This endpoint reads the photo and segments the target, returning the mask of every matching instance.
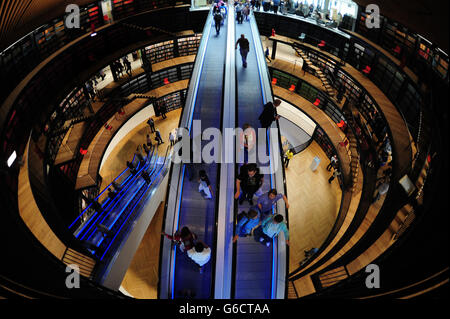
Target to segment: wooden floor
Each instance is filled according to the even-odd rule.
[[[130,118],[140,109],[148,103],[148,99],[142,98],[137,98],[123,107],[126,115],[120,116],[114,115],[108,120],[107,124],[112,126],[112,132],[102,127],[89,145],[87,154],[83,158],[77,176],[76,186],[75,189],[79,189],[94,185],[96,182],[96,178],[103,154],[116,129],[117,129]]]
[[[100,175],[102,176],[102,182],[100,188],[101,190],[112,182],[112,180],[126,168],[126,161],[132,159],[137,146],[146,143],[146,135],[149,134],[152,138],[153,143],[155,143],[153,138],[155,134],[150,134],[150,128],[145,121],[137,126],[121,140],[109,155],[100,171]],[[168,140],[169,132],[178,126],[178,124],[182,109],[181,108],[167,113],[167,119],[162,119],[159,117],[154,117],[155,127],[160,130],[162,138],[165,143],[161,145],[165,148],[169,142]]]
[[[162,203],[156,212],[129,267],[122,283],[122,287],[132,296],[139,299],[157,299],[157,291],[159,264],[159,260],[160,242],[162,238],[161,231],[164,213],[164,203]]]
[[[313,141],[310,146],[303,151],[292,158],[286,171],[287,190],[288,192],[287,196],[290,204],[289,213],[290,246],[289,249],[289,270],[290,272],[298,268],[299,264],[304,258],[304,251],[314,247],[319,248],[322,244],[330,232],[338,215],[342,196],[342,192],[336,179],[329,185],[328,180],[332,174],[325,169],[329,162],[326,155],[317,143]],[[309,167],[315,155],[319,157],[321,161],[315,173]]]

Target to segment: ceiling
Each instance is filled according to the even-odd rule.
[[[431,41],[436,43],[446,52],[448,52],[448,33],[449,27],[448,23],[449,1],[445,0],[356,0],[355,2],[364,7],[369,4],[377,4],[380,8],[381,14],[393,19],[415,31]],[[62,16],[68,4],[76,4],[82,6],[95,1],[92,0],[1,0],[0,5],[0,52],[18,39],[55,17]]]

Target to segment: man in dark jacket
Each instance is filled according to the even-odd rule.
[[[215,23],[216,35],[219,35],[220,31],[220,29],[222,18],[223,20],[221,13],[220,15],[220,11],[216,11],[214,14],[214,18],[213,16]]]
[[[260,114],[259,118],[261,125],[261,127],[265,128],[269,128],[273,121],[279,119],[279,115],[277,115],[276,107],[277,107],[281,104],[281,100],[275,99],[273,103],[272,102],[268,102],[264,107],[264,111]]]
[[[248,53],[249,53],[249,43],[248,39],[246,39],[244,34],[241,34],[241,36],[237,41],[235,45],[235,49],[237,49],[239,43],[240,51],[240,52],[242,59],[243,67],[246,68],[247,66],[247,61],[246,61]]]
[[[253,203],[252,198],[259,188],[263,185],[264,177],[260,172],[258,167],[253,163],[249,164],[245,164],[241,167],[241,171],[236,180],[236,188],[235,199],[239,198],[239,204],[242,205],[243,201],[247,200],[251,206]],[[240,193],[242,189],[242,195]]]

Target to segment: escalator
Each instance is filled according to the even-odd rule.
[[[257,150],[261,150],[271,159],[263,164],[264,157],[256,156],[256,163],[261,171],[273,172],[265,175],[261,190],[263,194],[267,193],[271,188],[275,188],[280,192],[286,193],[284,181],[283,170],[279,153],[273,151],[279,148],[279,134],[266,134],[267,142],[260,138],[257,128],[261,127],[258,118],[267,102],[273,100],[269,79],[268,70],[265,62],[259,34],[253,14],[252,14],[249,23],[245,21],[241,24],[236,24],[236,39],[240,38],[241,34],[245,35],[251,45],[247,58],[247,67],[243,68],[240,55],[237,50],[236,55],[237,101],[236,109],[237,117],[237,126],[243,128],[244,124],[248,124],[255,129],[257,138]],[[274,238],[268,247],[260,243],[253,235],[249,237],[240,237],[234,246],[233,271],[233,285],[231,291],[231,298],[240,299],[265,299],[284,298],[284,286],[279,283],[284,281],[285,266],[286,264],[285,243]],[[242,205],[235,201],[235,216],[242,211],[248,212],[250,205],[246,200]],[[274,210],[274,214],[282,214],[286,217],[283,204],[278,203],[278,207]],[[235,175],[239,174],[241,164],[236,164]],[[276,123],[271,127],[278,128]],[[252,203],[256,205],[255,198]]]
[[[70,227],[82,216],[89,210],[88,215],[78,228],[74,232],[74,236],[83,243],[92,254],[95,259],[105,264],[111,255],[115,254],[128,232],[128,227],[132,221],[136,220],[147,199],[151,196],[152,191],[157,188],[166,173],[168,164],[171,159],[171,147],[167,148],[162,157],[155,146],[141,162],[135,156],[131,162],[135,168],[136,172],[131,172],[130,168],[126,168],[123,172],[116,177],[95,199],[101,205],[101,209],[95,210],[92,209],[93,203],[89,204],[79,217],[74,222]],[[113,196],[102,196],[107,190],[111,188],[114,181],[117,188]],[[147,180],[143,177],[146,173]]]
[[[235,179],[239,168],[235,161],[236,147],[234,137],[227,139],[225,130],[248,123],[255,128],[259,127],[258,117],[264,104],[272,98],[269,76],[256,24],[252,14],[252,20],[241,25],[234,25],[234,8],[228,8],[228,19],[225,24],[227,34],[222,30],[220,36],[216,36],[213,28],[211,11],[207,19],[197,55],[185,105],[179,126],[189,129],[190,138],[195,140],[195,120],[201,120],[201,130],[211,127],[221,129],[223,135],[221,163],[195,164],[195,172],[204,168],[215,190],[213,200],[204,200],[198,190],[198,183],[196,179],[189,181],[187,172],[190,164],[176,163],[172,165],[167,195],[163,229],[169,235],[186,226],[212,249],[211,260],[205,266],[203,273],[199,273],[198,268],[192,260],[168,239],[164,238],[161,243],[158,291],[158,298],[164,299],[187,298],[256,298],[261,299],[284,298],[286,270],[286,242],[274,240],[270,248],[264,246],[250,238],[240,238],[236,246],[232,244],[236,213],[249,207],[235,205],[233,196]],[[244,32],[251,43],[247,69],[242,69],[239,53],[234,50],[235,34],[239,35]],[[263,187],[264,193],[273,187],[285,193],[284,172],[280,168],[273,174],[266,175]],[[271,142],[268,149],[266,142],[261,146],[269,156],[270,161],[259,164],[272,168],[281,162],[275,163],[280,142],[280,137],[278,133],[270,137]],[[285,216],[284,204],[278,204],[277,212]],[[181,143],[185,143],[189,138],[182,137]],[[203,146],[210,141],[201,141]]]
[[[217,192],[219,181],[220,164],[214,162],[207,164],[174,164],[171,177],[167,201],[166,216],[164,229],[166,233],[171,234],[186,226],[211,248],[212,252],[210,261],[205,265],[201,275],[198,267],[189,257],[176,246],[171,246],[169,240],[164,239],[163,244],[161,263],[160,298],[180,298],[188,291],[196,298],[213,298],[214,272],[216,246]],[[225,48],[227,42],[226,31],[226,21],[220,35],[216,36],[211,11],[205,25],[191,80],[186,103],[179,126],[189,129],[189,138],[183,137],[182,144],[186,141],[199,139],[198,131],[193,127],[201,123],[201,129],[212,128],[221,129],[221,118],[224,82]],[[213,189],[213,199],[205,199],[199,191],[198,174],[199,170],[205,170]],[[201,149],[193,149],[194,153],[198,154],[209,141],[201,141]],[[194,177],[190,179],[189,169],[193,172]]]

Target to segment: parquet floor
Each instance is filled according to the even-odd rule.
[[[289,248],[289,271],[292,271],[299,267],[299,262],[304,259],[304,251],[314,247],[319,248],[330,232],[338,215],[342,196],[342,192],[336,179],[329,185],[328,180],[332,174],[325,169],[329,162],[326,155],[317,143],[314,140],[304,151],[296,155],[292,158],[286,171],[287,191],[287,196],[290,204],[289,213],[290,247]],[[313,171],[309,168],[314,156],[318,156],[321,161],[316,171]]]

